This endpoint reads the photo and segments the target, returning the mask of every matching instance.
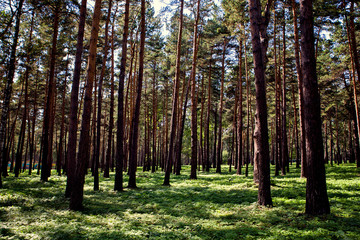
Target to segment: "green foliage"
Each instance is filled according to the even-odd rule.
[[[247,178],[230,173],[220,174],[199,172],[197,180],[188,180],[190,167],[184,166],[183,176],[172,176],[172,187],[162,187],[163,173],[144,173],[139,171],[137,176],[139,189],[133,190],[127,189],[119,193],[113,191],[114,174],[110,179],[101,178],[100,182],[101,190],[97,192],[92,191],[92,179],[89,175],[86,179],[84,204],[87,208],[82,212],[73,212],[68,210],[68,202],[64,195],[66,177],[52,177],[50,182],[45,183],[39,182],[38,177],[24,175],[17,179],[10,176],[5,181],[5,189],[0,189],[0,239],[165,239],[358,239],[360,232],[358,228],[360,221],[359,211],[360,189],[359,170],[352,164],[327,168],[328,193],[332,212],[329,216],[311,217],[303,214],[305,205],[305,179],[299,178],[299,169],[291,168],[291,173],[285,176],[280,176],[272,179],[273,208],[264,208],[257,205],[257,187],[252,180],[252,175]]]

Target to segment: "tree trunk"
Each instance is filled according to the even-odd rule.
[[[117,131],[116,154],[116,167],[115,180],[114,191],[123,191],[123,162],[125,157],[124,152],[124,92],[124,83],[126,67],[127,53],[128,28],[129,24],[129,10],[130,0],[125,0],[124,24],[123,30],[122,49],[121,61],[120,70],[119,82],[118,99],[118,112]]]
[[[242,54],[243,42],[242,37],[239,42],[239,67],[238,88],[239,92],[238,99],[238,106],[235,106],[239,108],[238,112],[237,123],[237,137],[238,143],[236,147],[237,149],[237,157],[235,158],[237,161],[237,174],[240,175],[241,173],[241,168],[243,163],[242,159],[243,151],[243,139],[242,135],[243,125],[243,119],[242,115],[243,109],[242,107],[243,103],[243,98],[242,94],[243,90],[242,83],[242,79],[243,75],[242,70]]]
[[[192,67],[190,79],[191,79],[191,103],[192,101],[191,110],[191,165],[191,170],[190,179],[197,179],[196,173],[197,165],[197,146],[198,142],[197,137],[197,110],[196,77],[196,67],[197,61],[198,41],[198,24],[200,16],[200,0],[197,0],[197,13],[194,27],[193,44],[193,52]]]
[[[295,0],[292,0],[293,23],[294,27],[294,43],[295,53],[296,67],[298,82],[299,107],[300,127],[300,140],[301,152],[300,150],[301,155],[300,160],[301,158],[301,177],[306,177],[306,156],[305,135],[304,121],[303,106],[303,75],[301,67],[300,58],[300,51],[299,42],[297,17]]]
[[[61,176],[61,169],[62,165],[64,162],[64,155],[65,157],[64,150],[64,141],[65,121],[65,109],[66,99],[67,81],[68,69],[69,59],[67,59],[66,64],[66,68],[64,81],[63,85],[64,87],[62,97],[61,116],[61,123],[60,130],[59,143],[57,159],[57,164],[56,162],[57,167],[58,175]]]
[[[296,143],[295,142],[296,154],[296,168],[299,168],[300,166],[300,159],[299,146],[298,131],[297,110],[296,106],[295,93],[294,87],[292,87],[293,104],[294,112],[294,123]]]
[[[94,169],[96,167],[98,168],[98,166],[99,165],[95,166],[96,158],[96,154],[97,146],[96,148],[97,140],[97,136],[96,138],[97,132],[96,123],[97,123],[96,119],[97,119],[96,115],[97,111],[97,103],[96,105],[97,99],[97,94],[98,90],[97,85],[97,81],[95,81],[94,88],[94,100],[95,104],[93,104],[92,118],[91,129],[91,133],[92,143],[91,150],[92,154],[90,158],[92,160],[91,161],[86,163],[86,168],[85,166],[86,175],[90,163],[91,172],[93,177],[95,175],[95,171],[99,171]]]
[[[224,39],[223,45],[222,60],[222,64],[221,83],[220,95],[219,118],[218,139],[217,152],[216,173],[221,173],[221,168],[222,160],[221,162],[222,156],[222,119],[223,103],[224,87],[225,67],[225,57],[227,41],[225,37]]]
[[[248,177],[248,166],[250,162],[250,158],[251,153],[250,148],[250,101],[251,103],[250,96],[250,86],[251,84],[249,80],[248,73],[247,53],[247,49],[246,40],[245,38],[244,45],[245,65],[245,71],[246,91],[246,95],[247,103],[246,101],[247,107],[247,124],[246,137],[247,135],[246,144],[247,150],[245,161],[246,166],[245,167],[245,176]]]
[[[10,61],[8,66],[8,70],[6,78],[7,79],[5,88],[4,93],[4,99],[2,107],[2,111],[0,125],[0,170],[1,168],[1,163],[3,163],[4,151],[7,123],[9,115],[9,111],[10,101],[12,93],[12,89],[13,79],[15,74],[16,62],[16,51],[18,43],[19,34],[21,17],[22,13],[22,8],[24,0],[20,0],[17,9],[16,21],[15,26],[14,33],[13,42],[11,46]],[[1,173],[0,176],[0,188],[2,188],[2,184]],[[7,168],[7,163],[6,166]]]
[[[286,109],[286,59],[286,43],[285,32],[286,28],[285,23],[285,18],[283,21],[283,57],[282,61],[283,65],[283,71],[282,98],[282,149],[282,154],[281,169],[282,175],[286,175],[286,167],[288,172],[289,170],[289,160],[288,145],[287,138],[288,138],[287,134],[287,130]],[[283,16],[285,16],[285,12],[283,10]]]
[[[143,78],[144,66],[144,59],[145,37],[146,32],[145,21],[145,12],[146,8],[145,4],[145,0],[141,0],[141,20],[140,24],[141,28],[140,41],[139,64],[139,71],[138,75],[136,97],[134,113],[131,124],[131,129],[129,141],[129,150],[130,148],[129,157],[129,175],[128,188],[136,188],[136,177],[137,161],[138,139],[139,122],[140,112],[141,95]]]
[[[274,62],[275,84],[275,133],[276,138],[275,143],[275,176],[278,176],[279,174],[282,157],[282,148],[281,141],[282,143],[281,128],[281,117],[280,113],[281,105],[281,98],[280,94],[281,90],[281,80],[279,76],[278,68],[277,45],[277,38],[276,34],[277,30],[276,28],[277,24],[276,19],[277,21],[275,14],[276,14],[276,10],[274,8]]]
[[[205,101],[204,80],[204,76],[202,76],[201,81],[201,101],[200,120],[200,130],[199,149],[199,163],[201,163],[202,167],[202,171],[205,171],[205,167],[204,152],[203,135],[204,117],[204,105]]]
[[[25,74],[24,79],[24,107],[23,111],[21,127],[19,136],[17,149],[16,156],[14,174],[15,172],[15,177],[18,177],[20,171],[22,160],[24,143],[25,139],[26,125],[26,120],[28,116],[28,84],[30,72],[31,71],[30,66],[31,65],[30,60],[30,51],[32,51],[32,41],[33,27],[34,15],[34,11],[33,11],[31,20],[30,33],[30,34],[27,45],[26,66]],[[19,100],[19,105],[21,105],[21,103]],[[26,160],[26,153],[25,155],[25,162]],[[24,165],[25,167],[26,165],[26,161]]]
[[[352,0],[350,8],[351,17],[350,15],[350,24],[347,18],[347,15],[345,15],[346,19],[347,36],[348,38],[350,53],[351,60],[352,74],[352,79],[354,95],[355,110],[356,116],[356,130],[357,142],[355,143],[355,147],[359,145],[358,139],[359,141],[360,131],[360,122],[357,97],[356,80],[355,75],[355,69],[356,71],[358,76],[358,80],[360,83],[360,68],[358,55],[357,46],[355,35],[354,17],[353,13],[354,9],[354,3]],[[358,169],[360,166],[360,155],[358,152],[356,159]]]
[[[165,155],[165,161],[166,159],[165,168],[165,174],[163,186],[170,186],[170,175],[172,167],[174,142],[176,134],[176,130],[177,122],[176,124],[177,116],[178,98],[179,94],[180,80],[180,69],[181,45],[183,26],[183,14],[184,2],[185,1],[181,0],[180,5],[179,28],[177,46],[176,59],[175,74],[175,78],[173,92],[172,110],[170,126],[171,126],[169,147],[164,149],[169,149]],[[167,145],[167,121],[166,119],[165,129],[166,127],[165,134],[165,142]],[[167,101],[165,101],[166,107],[167,105]],[[167,117],[167,110],[165,113]]]
[[[255,125],[254,137],[255,141],[254,161],[257,166],[259,178],[258,205],[271,206],[272,202],[270,187],[270,167],[269,150],[268,135],[267,112],[266,96],[265,73],[265,69],[266,63],[265,63],[267,47],[266,30],[269,22],[270,16],[269,10],[273,1],[268,0],[265,12],[265,16],[261,17],[261,5],[259,0],[249,0],[250,14],[250,22],[255,70],[256,104]],[[260,34],[262,38],[260,42]]]
[[[55,104],[55,92],[56,84],[55,73],[55,69],[57,49],[57,41],[59,25],[60,4],[57,0],[54,15],[53,37],[52,42],[52,48],[50,58],[50,65],[49,80],[47,86],[47,91],[45,112],[44,116],[43,143],[42,162],[41,175],[41,180],[47,182],[50,175],[52,166],[51,167],[53,148],[52,150],[53,140],[53,134],[54,116],[53,112]]]
[[[69,123],[69,133],[67,155],[67,182],[65,196],[70,197],[72,190],[72,186],[75,180],[76,160],[77,138],[78,120],[77,122],[79,88],[81,69],[82,58],[83,46],[84,30],[86,17],[86,10],[87,0],[82,0],[80,10],[80,15],[78,32],[77,41],[74,72],[73,75],[73,80],[71,93],[71,97]]]
[[[112,0],[110,0],[108,4],[108,9],[106,21],[105,26],[105,32],[104,53],[101,72],[100,75],[98,87],[98,99],[97,123],[96,154],[95,165],[99,165],[100,149],[101,126],[102,104],[102,92],[103,80],[104,78],[107,59],[109,46],[108,36],[109,28],[109,24],[111,12],[112,4]],[[94,189],[95,191],[99,190],[99,176],[98,169],[99,168],[95,167],[94,178]],[[105,178],[109,178],[109,174],[110,162],[106,162],[106,164],[104,168],[104,176]],[[105,142],[102,143],[105,144]]]
[[[326,187],[326,183],[325,168],[323,160],[323,145],[321,127],[320,104],[320,96],[318,91],[318,87],[316,71],[316,65],[314,47],[313,18],[313,13],[312,0],[301,0],[300,3],[300,29],[302,34],[301,43],[301,62],[303,77],[303,81],[304,107],[303,105],[304,114],[306,149],[307,168],[306,169],[307,176],[306,193],[306,208],[305,213],[313,215],[318,215],[330,213],[330,209],[329,204]]]
[[[35,166],[36,147],[35,140],[35,130],[37,111],[37,90],[38,84],[37,79],[36,77],[35,84],[35,88],[33,108],[32,124],[32,128],[31,133],[32,131],[30,148],[29,155],[29,175],[31,175],[33,166]]]
[[[177,166],[175,166],[176,168],[176,175],[180,175],[181,166],[181,162],[182,144],[183,135],[184,131],[185,119],[187,107],[188,98],[190,86],[190,81],[188,81],[186,85],[186,91],[184,87],[185,95],[185,99],[183,108],[183,112],[182,117],[180,120],[181,121],[180,126],[178,132],[178,138],[176,142],[176,146],[175,148],[177,149],[176,154],[176,162]],[[184,78],[184,83],[186,82]]]
[[[84,107],[82,117],[81,130],[79,142],[79,149],[76,164],[76,170],[75,179],[74,183],[72,187],[72,191],[70,199],[70,210],[83,210],[83,192],[85,177],[85,168],[86,164],[89,160],[90,154],[90,123],[91,115],[92,99],[92,95],[93,83],[95,79],[96,57],[97,44],[99,28],[99,24],[101,12],[101,0],[96,0],[95,3],[92,27],[90,40],[90,44],[88,64],[87,77],[87,81],[84,99]]]
[[[152,153],[152,157],[151,172],[154,173],[156,169],[155,170],[157,158],[156,143],[157,125],[157,97],[156,88],[157,84],[156,75],[157,68],[156,59],[154,63],[153,83],[153,93],[152,91],[153,97],[153,109],[152,113],[153,117],[153,133],[152,138],[153,136],[152,142],[152,146],[153,148]]]
[[[113,169],[114,165],[112,159],[112,148],[113,138],[114,118],[114,66],[114,37],[115,32],[114,27],[115,18],[114,16],[114,21],[112,25],[111,46],[111,64],[110,91],[110,105],[109,124],[109,128],[108,143],[106,157],[106,162],[112,163],[109,165],[111,166],[113,172]],[[115,12],[115,16],[116,16],[117,8],[116,8]]]
[[[217,149],[217,122],[218,124],[217,115],[218,115],[217,113],[217,109],[215,106],[214,115],[214,130],[213,137],[214,135],[213,150],[213,156],[212,160],[213,168],[216,168],[217,164],[216,165],[217,159],[216,159],[217,157],[217,153],[216,155]]]
[[[204,142],[205,147],[204,156],[206,164],[206,172],[209,172],[210,164],[210,124],[211,104],[211,89],[212,65],[212,54],[213,50],[211,46],[209,65],[209,70],[208,87],[207,92],[208,90],[207,103],[207,113],[205,127],[205,144]]]

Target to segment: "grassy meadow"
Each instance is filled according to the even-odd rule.
[[[16,180],[12,175],[4,179],[4,189],[0,189],[0,239],[360,239],[360,171],[353,163],[339,166],[327,167],[327,182],[329,199],[331,206],[331,215],[317,217],[304,215],[305,201],[305,188],[306,180],[299,178],[299,170],[291,167],[290,173],[285,176],[274,177],[272,172],[272,192],[274,207],[268,208],[257,206],[257,186],[252,182],[252,177],[237,176],[234,171],[229,174],[228,167],[224,165],[222,174],[215,174],[212,168],[210,173],[198,172],[198,180],[189,180],[190,167],[185,166],[180,176],[171,175],[171,187],[162,186],[164,174],[160,171],[154,174],[139,170],[137,174],[138,189],[127,189],[119,193],[113,191],[114,174],[108,179],[100,178],[100,191],[93,192],[93,178],[87,175],[84,200],[85,211],[81,212],[68,211],[68,201],[64,196],[66,177],[53,175],[49,182],[43,183],[37,175],[28,176],[25,172]],[[125,187],[127,179],[125,175]]]

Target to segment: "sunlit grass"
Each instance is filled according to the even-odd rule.
[[[257,187],[252,180],[252,176],[246,177],[227,172],[227,167],[223,165],[223,174],[215,174],[213,168],[210,173],[198,172],[198,180],[189,180],[189,167],[185,166],[180,176],[171,175],[171,187],[162,186],[164,174],[160,172],[153,174],[139,170],[137,176],[138,189],[126,189],[119,193],[113,191],[114,174],[108,179],[100,178],[100,191],[93,192],[93,178],[88,176],[86,180],[84,202],[85,210],[81,212],[68,211],[68,201],[64,196],[66,177],[53,175],[48,183],[42,183],[37,175],[29,176],[25,174],[16,179],[11,175],[4,180],[4,189],[0,189],[0,239],[7,239],[205,239],[360,239],[360,172],[352,163],[340,166],[327,167],[327,175],[328,193],[331,206],[331,215],[317,217],[311,217],[304,214],[305,202],[305,188],[306,180],[299,178],[299,169],[291,168],[290,173],[285,176],[273,177],[271,181],[274,207],[270,208],[259,207],[256,203],[257,199]],[[125,187],[127,179],[125,175]]]

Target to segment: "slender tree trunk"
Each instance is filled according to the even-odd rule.
[[[78,100],[80,80],[81,68],[82,57],[83,47],[84,29],[85,25],[86,11],[87,0],[82,0],[80,10],[79,28],[78,31],[76,51],[74,72],[73,75],[73,80],[71,93],[71,97],[69,123],[69,133],[67,155],[67,182],[65,196],[70,197],[72,190],[72,186],[75,180],[76,166],[76,158],[77,140],[78,120],[77,122],[78,104],[79,100]]]
[[[120,70],[119,82],[118,99],[118,112],[117,131],[116,154],[116,169],[114,191],[123,191],[123,162],[125,157],[124,152],[124,92],[124,83],[126,67],[127,53],[128,28],[129,24],[129,10],[130,0],[125,0],[124,24],[123,30],[122,49],[121,61]]]
[[[207,103],[207,113],[205,127],[205,147],[204,156],[206,164],[206,172],[209,172],[210,164],[210,124],[211,104],[211,89],[212,81],[211,83],[212,71],[212,54],[213,50],[211,46],[209,65],[209,70],[208,85],[207,92],[208,90]]]
[[[201,83],[201,101],[200,120],[200,129],[199,152],[200,150],[199,159],[200,164],[201,162],[202,167],[202,171],[205,171],[205,165],[204,153],[203,134],[204,116],[204,105],[205,101],[204,80],[204,76],[202,76]]]
[[[19,136],[17,149],[16,156],[14,174],[15,172],[15,177],[18,177],[19,175],[20,170],[22,161],[23,153],[23,149],[25,140],[26,124],[26,120],[28,116],[28,84],[30,72],[31,71],[30,66],[31,65],[30,60],[30,51],[32,51],[32,40],[33,28],[34,12],[33,10],[30,29],[30,33],[27,45],[26,66],[25,74],[24,79],[24,105],[22,119],[20,132]],[[26,166],[26,153],[25,156],[25,162],[24,166]],[[19,104],[21,105],[21,103],[19,100]]]
[[[47,182],[50,175],[52,166],[51,167],[53,148],[52,150],[53,142],[53,134],[54,116],[53,112],[55,104],[55,90],[56,84],[55,73],[55,69],[57,50],[57,41],[59,26],[60,4],[57,0],[54,15],[53,38],[52,43],[52,47],[50,61],[50,66],[49,79],[47,89],[46,104],[44,117],[44,121],[43,149],[42,157],[41,180]]]
[[[250,86],[251,84],[249,80],[248,73],[247,53],[247,49],[246,40],[245,38],[244,45],[245,65],[245,74],[246,88],[246,92],[247,98],[246,96],[247,102],[246,101],[247,107],[247,134],[246,132],[247,140],[246,138],[247,143],[246,144],[247,150],[245,162],[246,165],[245,170],[245,176],[248,177],[248,166],[250,162],[250,158],[251,153],[250,148],[250,106],[251,99],[250,101]]]
[[[171,126],[169,147],[165,149],[169,149],[165,155],[165,161],[166,159],[165,168],[165,174],[163,186],[170,186],[170,175],[172,167],[174,142],[176,134],[176,130],[177,122],[176,124],[177,116],[178,98],[179,94],[180,80],[180,67],[181,61],[180,63],[181,51],[181,45],[183,26],[183,14],[184,2],[185,1],[181,0],[180,4],[179,29],[178,36],[176,59],[175,73],[175,77],[173,93],[172,110],[170,126]],[[167,145],[167,135],[168,137],[167,130],[168,128],[166,119],[165,129],[166,127],[165,134],[165,142]],[[167,108],[166,109],[165,116],[167,116]],[[167,101],[165,103],[167,107]]]
[[[351,0],[350,12],[351,16],[350,14],[349,32],[351,44],[351,47],[353,62],[355,68],[358,76],[358,80],[360,84],[360,67],[359,58],[358,54],[356,36],[355,31],[355,27],[354,18],[355,20],[354,11],[354,0]],[[355,74],[354,77],[355,79]]]
[[[111,64],[110,91],[110,104],[109,125],[109,131],[107,149],[106,158],[106,162],[112,163],[109,165],[111,166],[113,172],[113,169],[114,165],[112,159],[112,148],[113,138],[114,118],[114,66],[114,37],[115,31],[114,26],[115,18],[114,16],[114,18],[112,26],[111,45]],[[116,17],[116,15],[117,9],[116,7],[115,14]]]
[[[254,162],[257,166],[259,178],[258,205],[271,206],[272,202],[270,187],[270,166],[269,151],[268,134],[267,113],[266,94],[265,75],[267,43],[266,31],[270,18],[270,14],[269,10],[272,4],[271,0],[268,1],[265,11],[265,16],[261,17],[261,5],[259,0],[249,0],[250,14],[250,22],[255,70],[256,104],[255,125],[254,137],[255,141]]]
[[[286,167],[288,172],[289,170],[289,160],[288,145],[287,138],[288,138],[287,134],[287,130],[286,109],[286,59],[286,43],[285,32],[286,28],[285,23],[285,18],[283,21],[283,57],[282,61],[283,65],[283,71],[282,98],[282,149],[282,160],[281,169],[282,175],[286,175]],[[283,16],[285,16],[285,11],[283,11]]]
[[[325,146],[324,152],[325,156],[324,157],[324,163],[328,164],[328,159],[329,161],[328,154],[328,126],[327,128],[328,124],[327,121],[328,123],[327,119],[324,123],[325,127],[325,144],[324,148]]]
[[[0,125],[0,170],[1,168],[1,163],[5,161],[1,160],[4,156],[4,149],[5,143],[7,122],[9,115],[9,111],[10,101],[12,93],[12,87],[13,79],[15,74],[16,62],[16,51],[18,43],[19,34],[20,28],[20,24],[22,12],[22,8],[24,0],[20,0],[17,8],[17,12],[14,33],[13,42],[11,46],[10,61],[9,60],[8,71],[6,77],[7,80],[4,92],[4,100],[2,106],[2,111]],[[0,176],[0,188],[2,188],[2,184],[1,173]],[[6,166],[7,168],[7,163]]]
[[[307,166],[306,171],[307,175],[306,194],[306,208],[305,213],[313,215],[318,215],[330,213],[330,209],[329,204],[326,187],[326,183],[325,168],[323,160],[323,150],[321,126],[320,105],[320,98],[318,90],[315,55],[314,48],[313,17],[313,13],[312,0],[301,0],[300,3],[300,29],[302,34],[301,43],[301,63],[303,76],[304,112],[305,126],[306,152]]]
[[[335,159],[335,163],[339,165],[340,161],[341,161],[341,157],[339,141],[340,140],[339,137],[340,139],[339,132],[339,122],[338,117],[339,119],[338,110],[338,106],[336,103],[335,123],[336,125],[335,124],[336,130],[336,142]]]
[[[198,48],[198,24],[200,16],[200,0],[197,0],[197,13],[194,27],[193,44],[193,52],[192,67],[190,79],[191,79],[191,103],[192,101],[191,110],[191,165],[191,170],[190,179],[197,179],[196,171],[197,167],[197,143],[198,145],[197,136],[197,110],[196,77],[197,54]]]
[[[241,173],[241,168],[243,163],[242,159],[243,151],[243,138],[242,134],[243,128],[243,119],[242,115],[243,109],[242,107],[243,103],[243,98],[242,94],[243,90],[242,83],[242,79],[243,75],[242,70],[242,53],[243,43],[242,39],[240,39],[239,44],[239,72],[238,87],[239,91],[238,102],[238,106],[239,110],[238,111],[237,134],[238,143],[236,147],[237,147],[237,154],[238,154],[236,158],[237,162],[237,174],[240,175]]]
[[[330,125],[329,126],[330,130],[329,128],[330,132],[330,165],[333,166],[333,134],[332,123],[332,119],[333,118],[329,117],[329,121]]]
[[[97,140],[96,149],[96,154],[95,165],[98,165],[99,164],[100,150],[101,125],[102,105],[102,92],[103,80],[104,78],[107,59],[109,46],[108,36],[109,30],[109,24],[112,6],[112,0],[110,0],[108,4],[108,9],[106,21],[105,26],[105,32],[104,53],[101,72],[98,87],[98,98],[97,127],[97,135],[96,142]],[[98,168],[95,166],[94,178],[94,189],[95,191],[99,190],[99,177]],[[104,176],[105,178],[109,178],[109,173],[110,163],[106,161],[106,164],[104,168]],[[102,143],[105,144],[105,142]]]
[[[217,155],[216,173],[221,173],[221,168],[222,160],[221,162],[222,156],[222,119],[223,103],[224,87],[225,67],[225,57],[227,42],[228,41],[224,38],[223,46],[222,59],[222,65],[221,82],[220,95],[219,114],[219,121],[218,136]]]
[[[90,40],[90,46],[88,64],[87,77],[87,81],[84,99],[84,107],[82,117],[81,130],[79,142],[79,148],[76,165],[76,169],[75,180],[72,189],[70,200],[70,210],[83,210],[83,195],[85,176],[86,169],[85,168],[86,164],[89,160],[90,154],[90,123],[91,115],[92,99],[92,95],[93,83],[95,79],[96,57],[97,44],[99,28],[99,24],[101,12],[101,0],[96,0],[95,3],[92,27],[91,35]]]
[[[176,170],[176,175],[180,175],[181,165],[182,144],[183,135],[184,131],[185,119],[187,107],[188,98],[190,86],[190,81],[188,81],[186,87],[186,91],[184,88],[185,94],[185,99],[184,103],[183,110],[182,118],[180,119],[181,123],[181,124],[178,131],[178,138],[176,144],[177,151],[176,154],[177,154],[176,159],[176,165],[177,163]],[[185,83],[185,78],[184,81]]]
[[[276,16],[276,11],[274,8],[274,60],[275,82],[275,96],[276,94],[275,101],[275,130],[276,128],[275,133],[276,138],[275,143],[275,176],[278,176],[279,174],[282,157],[282,148],[281,141],[282,143],[281,128],[281,117],[280,113],[281,103],[281,98],[280,94],[281,90],[281,80],[279,76],[278,68],[277,45],[277,34],[276,36],[277,28],[276,30],[277,23],[275,14]]]
[[[152,143],[153,144],[152,147],[153,147],[152,154],[152,159],[151,172],[153,172],[153,174],[156,170],[155,166],[156,168],[157,154],[156,145],[157,127],[157,94],[156,89],[157,83],[156,76],[157,66],[156,59],[154,63],[153,82],[153,112],[153,131],[152,138],[153,136]]]
[[[358,80],[360,83],[360,68],[358,55],[357,46],[355,35],[354,17],[353,15],[354,7],[354,3],[352,0],[350,8],[351,15],[350,18],[350,24],[347,18],[347,15],[345,15],[346,21],[347,34],[349,45],[350,55],[351,59],[352,75],[352,81],[353,85],[355,109],[356,126],[356,135],[357,137],[355,145],[356,149],[357,149],[359,145],[360,127],[360,119],[358,107],[358,102],[355,75],[356,77],[355,69],[356,71],[358,76]],[[359,152],[356,156],[357,167],[359,168],[360,166],[360,156]]]
[[[142,84],[143,80],[144,62],[145,35],[146,34],[145,17],[145,12],[146,8],[145,4],[145,0],[141,0],[141,22],[140,24],[141,28],[140,41],[139,64],[139,71],[138,76],[136,97],[135,108],[134,113],[131,124],[131,129],[129,141],[129,150],[130,148],[129,157],[129,175],[128,188],[136,188],[136,175],[137,161],[138,139],[139,121],[141,97]]]
[[[30,149],[29,156],[30,160],[28,161],[30,162],[29,169],[29,175],[31,175],[33,166],[35,166],[35,159],[36,153],[35,148],[36,150],[35,137],[35,128],[36,124],[37,108],[37,96],[38,80],[36,77],[35,84],[35,88],[33,108],[32,124],[32,128],[31,133],[32,131]]]
[[[88,163],[86,163],[86,168],[85,166],[86,175],[90,163],[91,172],[93,177],[94,175],[95,177],[95,171],[98,172],[98,168],[96,171],[95,168],[96,166],[97,169],[99,164],[98,163],[95,167],[96,158],[97,150],[97,129],[96,127],[97,119],[96,115],[97,111],[97,103],[96,105],[97,99],[97,91],[98,93],[97,81],[95,81],[94,86],[94,103],[92,107],[93,107],[92,116],[91,131],[92,143],[91,150],[92,154],[90,158],[92,160]],[[94,180],[95,180],[95,178],[94,176]]]
[[[65,76],[63,86],[64,84],[64,87],[62,97],[61,116],[60,136],[59,139],[59,146],[57,158],[57,167],[58,175],[61,176],[61,167],[64,162],[64,155],[65,157],[64,150],[64,142],[65,120],[65,109],[66,99],[67,85],[67,81],[68,69],[69,59],[67,59],[66,66]]]
[[[213,158],[212,160],[213,168],[216,168],[217,164],[216,161],[217,163],[217,153],[216,155],[217,149],[217,122],[218,124],[217,115],[218,115],[217,112],[217,107],[215,107],[214,114],[214,130],[213,137],[214,135],[213,150]]]
[[[306,177],[306,156],[305,135],[304,121],[303,106],[303,75],[301,67],[300,56],[300,49],[299,42],[297,17],[295,0],[292,0],[293,23],[294,27],[294,36],[296,68],[297,72],[298,84],[299,106],[300,128],[300,140],[301,152],[300,150],[301,155],[300,160],[301,158],[301,177]]]
[[[293,104],[294,112],[294,123],[295,133],[296,141],[295,145],[296,151],[296,168],[299,168],[300,166],[300,157],[299,146],[298,131],[297,110],[296,106],[295,93],[294,87],[292,87]]]

